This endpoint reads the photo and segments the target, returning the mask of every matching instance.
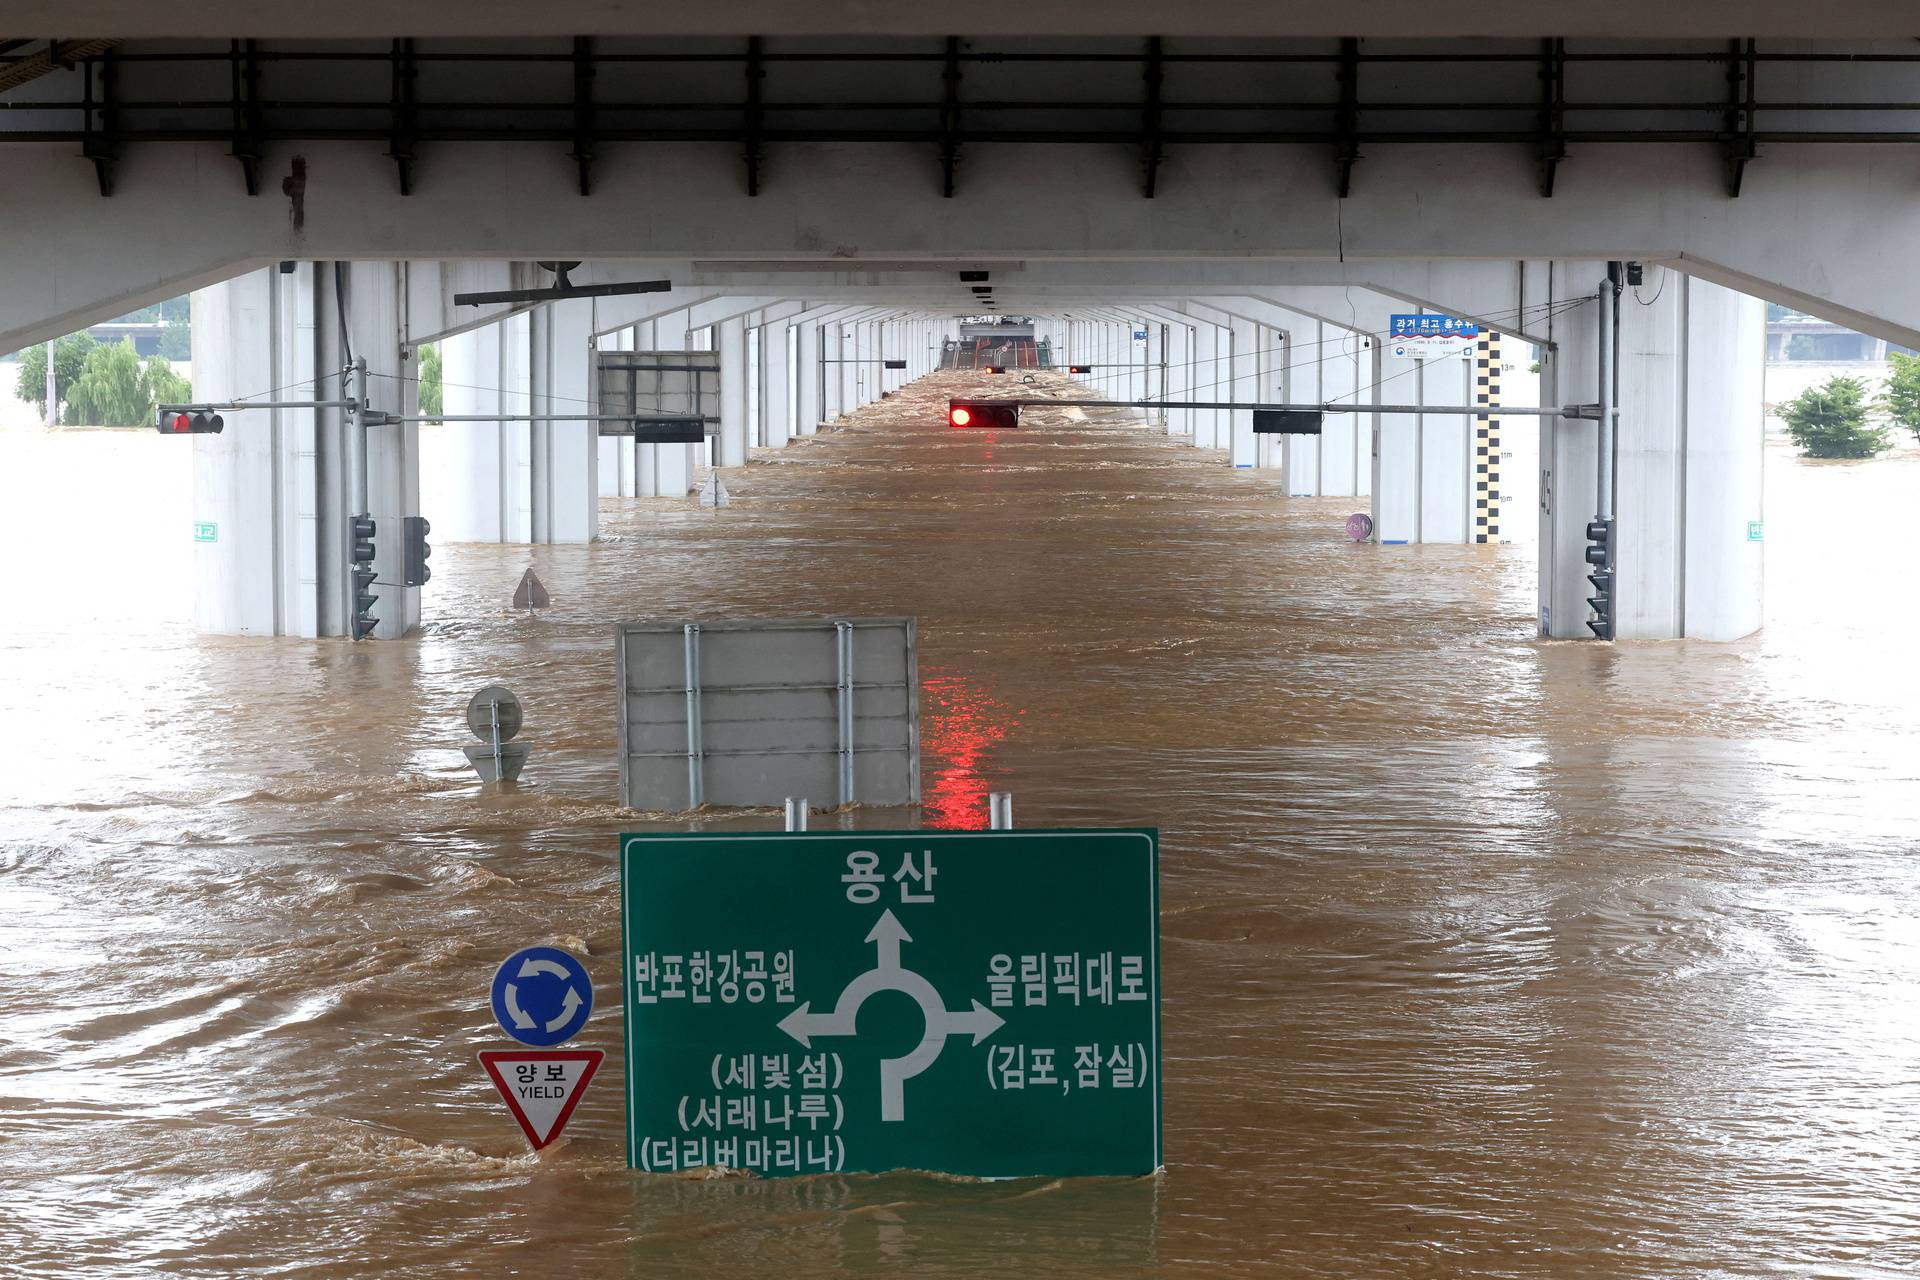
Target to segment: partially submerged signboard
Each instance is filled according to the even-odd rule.
[[[778,806],[791,796],[825,807],[853,803],[905,805],[919,802],[918,689],[914,619],[903,617],[641,622],[619,626],[617,640],[620,699],[621,804],[631,808],[679,811],[706,805]]]
[[[980,1176],[1145,1174],[1161,1165],[1157,840],[1154,830],[1017,830],[969,832],[623,835],[621,847],[629,1165],[655,1172],[721,1165],[769,1176],[914,1168]]]

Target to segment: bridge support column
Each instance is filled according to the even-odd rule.
[[[1474,418],[1468,414],[1380,413],[1373,426],[1372,507],[1377,543],[1471,543],[1474,536]],[[1380,342],[1371,348],[1373,371],[1367,382],[1384,385],[1379,394],[1386,401],[1427,406],[1472,406],[1475,402],[1476,359],[1470,355],[1414,362],[1413,371],[1387,365]]]
[[[783,319],[761,325],[759,349],[760,369],[761,416],[764,445],[775,448],[784,447],[793,435],[792,370],[790,364],[793,336],[797,328],[794,321]]]
[[[816,319],[804,317],[795,334],[796,420],[798,434],[805,437],[816,434],[823,416],[822,389],[823,367],[820,363],[823,345],[823,325]]]
[[[593,421],[533,422],[533,535],[538,543],[590,544],[598,536],[598,429]],[[584,299],[547,304],[531,313],[532,383],[536,412],[566,415],[588,413],[593,403],[592,304]]]
[[[1210,322],[1196,321],[1194,327],[1196,357],[1192,390],[1195,400],[1212,401],[1221,398],[1220,358],[1221,330]],[[1223,411],[1212,409],[1192,410],[1193,444],[1199,448],[1218,448],[1218,426]]]
[[[519,543],[586,543],[597,537],[603,444],[594,422],[519,421],[449,423],[445,428],[448,464],[452,473],[444,489],[447,512],[434,514],[436,532],[447,540]],[[585,303],[557,303],[443,339],[444,407],[449,415],[502,413],[583,414],[592,411],[593,350],[588,338],[591,310]],[[617,486],[619,457],[615,452],[612,479]]]
[[[1260,389],[1258,326],[1255,322],[1234,316],[1226,327],[1229,358],[1225,363],[1227,369],[1224,399],[1243,402],[1252,399]],[[1256,462],[1251,411],[1246,409],[1227,410],[1229,437],[1221,443],[1229,449],[1229,463],[1236,468],[1252,467]]]
[[[598,473],[599,493],[601,497],[625,497],[635,495],[635,447],[630,437],[602,436],[598,442]],[[597,341],[596,350],[629,351],[634,349],[634,328],[630,326],[602,336]]]
[[[1620,308],[1620,410],[1616,498],[1616,632],[1619,639],[1695,638],[1732,641],[1761,626],[1764,303],[1733,291],[1650,264],[1644,286],[1624,291]],[[1595,422],[1550,418],[1543,423],[1541,448],[1540,631],[1555,638],[1590,638],[1585,525],[1595,516],[1598,464]],[[1542,385],[1554,387],[1553,403],[1585,403],[1596,399],[1597,310],[1588,306],[1572,313]]]
[[[227,413],[224,434],[191,436],[193,454],[197,628],[211,634],[312,636],[341,633],[336,609],[323,632],[319,573],[324,562],[337,583],[341,559],[338,548],[321,546],[320,450],[337,446],[337,424],[331,440],[323,438],[320,410],[259,410]],[[191,301],[194,390],[199,400],[218,402],[284,387],[287,399],[339,395],[340,380],[333,369],[317,380],[316,275],[324,272],[331,288],[331,268],[307,264],[288,275],[264,269],[194,292]],[[337,533],[339,512],[325,520]]]
[[[1165,347],[1167,358],[1167,399],[1184,400],[1192,398],[1193,374],[1193,327],[1186,322],[1167,321]],[[1166,411],[1166,428],[1169,435],[1191,435],[1194,410],[1179,408]]]
[[[434,532],[449,542],[529,543],[533,541],[531,430],[526,421],[448,423],[444,428],[444,454],[450,475],[445,490],[446,509],[433,515]],[[443,367],[443,407],[449,415],[531,411],[529,317],[523,314],[443,339],[441,344]]]
[[[209,537],[196,543],[196,623],[206,634],[344,636],[351,629],[345,578],[351,486],[346,470],[344,413],[338,409],[262,410],[228,412],[224,434],[193,436],[196,519],[211,528]],[[195,397],[200,400],[341,398],[341,298],[353,354],[368,363],[368,396],[376,410],[411,414],[418,404],[412,353],[402,354],[399,265],[391,263],[305,263],[286,273],[267,268],[194,292]],[[376,518],[376,639],[399,638],[419,622],[419,590],[400,587],[400,517],[419,513],[418,432],[413,423],[367,428],[368,511]]]
[[[743,467],[748,459],[747,400],[748,382],[746,324],[744,317],[732,317],[716,325],[720,370],[720,430],[716,465],[724,467]]]

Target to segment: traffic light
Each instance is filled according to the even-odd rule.
[[[1586,622],[1597,638],[1612,640],[1615,635],[1615,596],[1614,592],[1615,570],[1614,521],[1606,519],[1597,519],[1588,523],[1586,533],[1589,545],[1585,548],[1585,559],[1592,569],[1586,576],[1596,592],[1586,600],[1596,616]]]
[[[209,410],[189,409],[160,410],[157,414],[156,427],[161,434],[217,434],[223,432],[224,420],[220,415]]]
[[[351,519],[352,546],[350,571],[352,575],[354,610],[351,633],[356,640],[366,638],[374,629],[377,622],[370,612],[378,599],[370,590],[376,576],[374,567],[376,523],[370,515],[357,515]]]
[[[968,400],[964,401],[950,401],[948,421],[950,426],[958,428],[1011,429],[1019,427],[1020,406],[1017,402]]]
[[[1069,365],[1067,371],[1071,374],[1086,374],[1092,372],[1094,366],[1077,364],[1075,365]]]
[[[430,578],[431,572],[425,563],[432,551],[425,537],[430,531],[430,524],[424,517],[411,516],[403,518],[403,586],[423,586]]]
[[[983,366],[981,371],[985,374],[993,375],[1006,373],[1006,367],[998,365]]]

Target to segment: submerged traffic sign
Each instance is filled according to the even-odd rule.
[[[623,835],[621,847],[629,1165],[655,1172],[716,1165],[774,1175],[918,1168],[981,1176],[1139,1174],[1160,1166],[1160,1119],[1157,834],[1149,829],[967,832]]]
[[[515,952],[497,969],[491,988],[492,1009],[499,1024],[513,1038],[525,1044],[542,1047],[563,1043],[582,1029],[591,1013],[593,998],[592,983],[583,965],[573,955],[557,947],[535,946]]]
[[[559,1137],[605,1056],[601,1050],[486,1050],[477,1054],[483,1067],[536,1152]]]

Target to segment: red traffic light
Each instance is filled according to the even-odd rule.
[[[157,415],[156,426],[158,431],[164,434],[216,434],[223,431],[224,421],[220,415],[209,410],[162,410]]]
[[[957,428],[982,429],[1018,429],[1020,408],[1018,402],[998,401],[951,401],[949,408],[948,425]]]
[[[1070,365],[1067,371],[1071,374],[1084,374],[1092,372],[1092,366],[1088,365]]]
[[[1003,374],[1006,370],[1005,366],[990,366],[983,367],[982,372],[986,374]]]

